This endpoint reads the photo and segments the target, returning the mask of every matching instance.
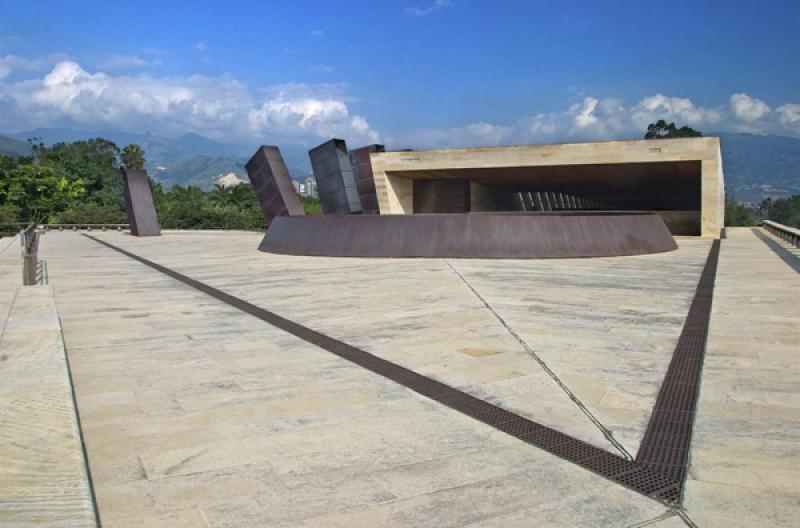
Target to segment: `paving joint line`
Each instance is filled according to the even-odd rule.
[[[461,413],[629,489],[667,506],[677,512],[686,523],[691,522],[680,508],[685,472],[681,472],[679,478],[639,459],[641,448],[636,460],[630,460],[587,443],[566,434],[494,405],[453,387],[386,360],[278,315],[211,286],[85,233],[84,236],[115,251],[292,335]],[[712,246],[672,361],[667,375],[674,374],[676,364],[678,372],[686,366],[676,359],[684,334],[696,331],[697,324],[691,324],[692,310],[696,305],[703,305],[710,312],[711,295],[708,291],[708,277],[712,278],[710,292],[712,292],[720,241],[716,240]],[[691,394],[693,406],[697,395],[695,385]],[[688,444],[683,460],[688,459]],[[659,410],[658,399],[653,414]],[[694,415],[694,406],[688,414]]]
[[[621,443],[614,438],[612,431],[601,422],[547,364],[507,322],[467,280],[452,264],[448,259],[443,260],[463,283],[471,291],[527,353],[563,391],[569,398],[593,424],[610,443],[628,460],[633,460],[634,456],[629,453]]]

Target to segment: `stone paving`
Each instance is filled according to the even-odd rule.
[[[7,527],[96,527],[95,515],[66,364],[60,327],[51,289],[46,286],[18,286],[0,342],[0,525]]]
[[[75,233],[50,233],[42,238],[69,355],[101,520],[105,526],[682,526],[685,521],[664,506],[391,383]],[[250,233],[166,232],[163,237],[138,239],[125,234],[97,233],[93,235],[293,320],[610,451],[635,454],[711,243],[706,239],[681,239],[676,252],[636,257],[538,261],[325,259],[270,255],[255,251],[261,235]],[[732,230],[722,249],[709,348],[684,513],[701,526],[789,525],[798,511],[798,421],[797,350],[800,277],[782,256],[750,230]],[[525,340],[538,362],[512,338],[499,316]],[[754,377],[752,362],[768,362]],[[547,363],[558,381],[543,371],[539,362]],[[746,481],[755,475],[767,485]],[[754,449],[764,441],[770,450]]]

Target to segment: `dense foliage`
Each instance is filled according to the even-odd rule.
[[[665,139],[689,137],[701,137],[702,133],[687,126],[680,127],[678,129],[674,123],[667,123],[663,120],[660,120],[655,123],[649,124],[644,139]]]
[[[752,210],[744,205],[733,200],[726,201],[725,216],[725,226],[757,226],[757,221],[756,216]]]
[[[49,148],[39,144],[33,146],[34,156],[10,157],[0,155],[0,222],[95,223],[127,223],[127,216],[124,210],[123,185],[120,163],[132,168],[141,167],[144,163],[144,153],[138,145],[130,145],[121,151],[113,142],[98,138],[92,140],[56,144]],[[175,186],[168,190],[151,180],[153,195],[162,229],[244,229],[261,230],[265,227],[262,212],[250,185],[244,183],[234,187],[217,186],[208,193],[195,186]],[[304,198],[303,202],[307,212],[313,214],[321,212],[318,200]]]
[[[768,199],[760,204],[759,210],[763,218],[768,219],[795,228],[800,228],[800,194],[788,198],[776,199]]]

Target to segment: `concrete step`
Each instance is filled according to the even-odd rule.
[[[17,289],[0,342],[0,469],[0,526],[35,527],[96,527],[97,522],[73,397],[61,329],[52,289],[46,286],[26,286]]]

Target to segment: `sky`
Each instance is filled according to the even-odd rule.
[[[44,126],[149,133],[170,137],[192,132],[227,143],[314,145],[338,136],[353,147],[380,141],[390,149],[582,141],[641,137],[648,123],[661,118],[704,131],[735,131],[800,136],[800,0],[721,1],[705,0],[659,2],[543,0],[431,0],[199,2],[179,1],[95,2],[91,1],[15,2],[0,0],[0,132],[18,132]]]

